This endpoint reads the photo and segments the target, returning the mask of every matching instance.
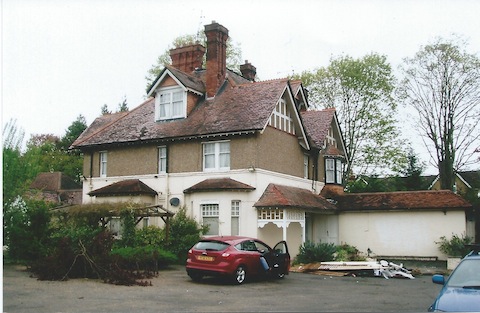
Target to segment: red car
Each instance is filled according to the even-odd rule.
[[[281,241],[272,249],[265,243],[257,239],[247,237],[235,236],[219,236],[215,237],[209,237],[201,240],[192,247],[189,251],[186,266],[187,274],[195,281],[201,280],[205,276],[231,276],[236,284],[241,284],[248,278],[259,276],[270,276],[282,278],[289,273],[290,265],[290,258],[287,245],[285,241]]]

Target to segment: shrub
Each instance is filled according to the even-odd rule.
[[[301,246],[300,245],[300,250],[294,261],[295,264],[304,263],[309,263],[325,261],[334,261],[334,254],[336,251],[336,246],[332,243],[323,243],[321,242],[316,244],[312,242],[308,241]]]
[[[364,261],[365,257],[361,255],[360,251],[354,246],[352,246],[347,244],[343,244],[338,246],[337,245],[336,250],[335,261]]]
[[[176,256],[170,252],[164,250],[160,248],[149,245],[149,246],[128,247],[113,249],[111,253],[115,260],[126,268],[132,268],[133,265],[137,271],[141,269],[146,270],[157,271],[159,267],[162,267],[177,261]]]
[[[171,252],[178,257],[178,262],[185,263],[188,251],[201,237],[209,229],[205,226],[201,226],[193,219],[187,216],[185,207],[182,207],[170,221],[170,225],[168,238],[165,242],[165,249]],[[164,237],[167,237],[165,233]]]
[[[464,234],[461,237],[455,234],[452,234],[452,238],[448,239],[444,236],[440,237],[440,241],[435,243],[439,246],[439,250],[443,253],[449,256],[456,257],[462,257],[468,254],[471,249],[465,246],[473,243],[473,238],[469,237]]]
[[[52,205],[40,200],[24,200],[19,197],[4,209],[4,243],[8,248],[8,257],[16,261],[20,261],[28,263],[41,257],[48,253],[50,235],[52,230],[50,226],[50,216],[49,209]]]

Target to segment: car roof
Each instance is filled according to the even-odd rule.
[[[232,245],[234,245],[240,242],[242,242],[246,240],[259,240],[251,237],[241,236],[214,236],[212,237],[206,237],[201,240],[204,241],[220,241],[228,243]]]

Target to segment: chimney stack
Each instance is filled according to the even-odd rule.
[[[214,97],[217,91],[224,81],[226,76],[226,53],[228,34],[228,29],[212,20],[212,24],[205,25],[205,32],[207,39],[206,76],[206,92],[207,98]]]
[[[170,56],[172,60],[172,66],[183,72],[188,73],[193,72],[197,68],[201,68],[203,61],[203,57],[205,53],[205,48],[201,44],[197,43],[186,46],[170,50]]]
[[[245,59],[245,64],[240,65],[240,70],[242,74],[242,76],[250,81],[255,81],[256,71],[256,67],[254,66],[246,60]]]

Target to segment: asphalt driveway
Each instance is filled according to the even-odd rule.
[[[230,285],[219,279],[208,278],[199,283],[191,281],[182,266],[174,266],[160,272],[159,276],[151,280],[153,286],[146,287],[134,286],[117,286],[106,284],[100,281],[88,279],[76,279],[63,282],[38,281],[21,267],[8,265],[3,268],[3,312],[190,312],[266,312],[384,312],[421,312],[426,310],[440,290],[440,286],[431,283],[431,276],[418,276],[415,280],[403,279],[386,279],[378,277],[335,277],[298,273],[292,273],[284,279],[248,282],[241,286]]]

